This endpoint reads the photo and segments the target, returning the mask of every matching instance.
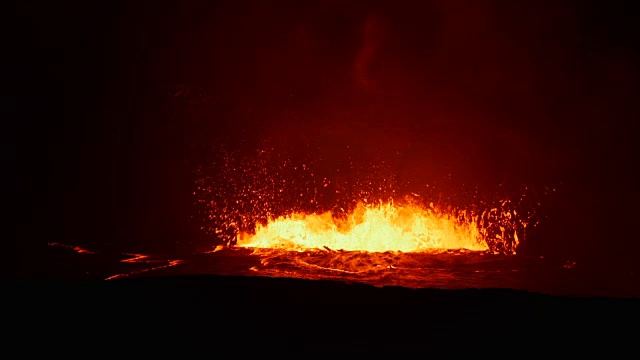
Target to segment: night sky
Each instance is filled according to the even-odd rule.
[[[637,223],[639,202],[636,139],[638,132],[638,15],[627,2],[609,1],[202,1],[16,2],[16,25],[4,31],[10,35],[4,69],[3,111],[8,114],[6,151],[13,165],[6,191],[10,197],[17,249],[23,267],[52,241],[116,251],[187,251],[208,241],[190,222],[192,177],[186,160],[199,161],[208,146],[223,141],[248,152],[256,140],[283,133],[294,143],[303,135],[318,134],[336,145],[408,154],[396,166],[420,183],[451,174],[462,182],[483,185],[502,184],[562,185],[561,190],[542,208],[546,218],[523,249],[525,253],[564,256],[616,266],[633,263],[640,250]]]

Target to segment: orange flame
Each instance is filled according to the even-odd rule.
[[[463,249],[481,251],[490,249],[481,231],[472,219],[460,220],[459,217],[430,208],[423,208],[416,205],[398,205],[391,202],[375,205],[359,204],[345,219],[337,219],[329,212],[318,214],[305,214],[297,213],[269,220],[266,225],[257,224],[255,234],[239,232],[237,245],[241,247],[256,248],[283,248],[289,250],[322,249],[377,252],[395,251],[410,252],[436,252],[453,249]]]

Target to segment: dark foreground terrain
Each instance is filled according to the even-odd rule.
[[[461,290],[410,289],[395,287],[380,288],[368,285],[280,278],[244,277],[203,275],[189,276],[133,278],[108,281],[37,281],[14,283],[5,288],[5,300],[9,299],[4,326],[16,339],[51,344],[64,351],[84,347],[125,350],[134,345],[156,350],[171,346],[190,344],[215,348],[232,344],[246,344],[238,349],[252,350],[258,344],[270,344],[271,348],[289,344],[301,344],[310,349],[321,349],[334,345],[373,344],[373,349],[408,344],[441,348],[443,344],[454,345],[451,351],[474,348],[501,352],[515,344],[521,344],[520,352],[558,346],[572,352],[588,352],[595,346],[611,352],[634,348],[637,339],[640,310],[640,299],[557,297],[509,289]]]

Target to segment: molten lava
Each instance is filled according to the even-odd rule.
[[[442,179],[444,186],[431,184],[411,184],[395,172],[388,163],[374,159],[347,163],[325,160],[323,156],[313,156],[316,147],[310,147],[309,154],[295,158],[284,149],[265,147],[249,155],[227,151],[222,147],[213,153],[210,165],[197,167],[196,180],[194,189],[196,217],[202,231],[211,238],[215,248],[235,247],[254,249],[291,250],[296,252],[320,250],[377,253],[392,252],[415,253],[437,253],[451,251],[475,251],[499,254],[515,254],[520,243],[526,241],[528,231],[536,226],[540,201],[544,194],[526,185],[520,188],[483,191],[478,187],[452,187],[455,197],[448,193],[447,186],[454,180]]]
[[[398,205],[391,202],[374,205],[360,204],[344,218],[336,218],[329,212],[318,214],[307,214],[297,213],[269,220],[266,225],[257,224],[255,234],[239,232],[237,245],[242,247],[257,248],[278,248],[301,251],[312,249],[322,249],[377,252],[395,251],[410,252],[438,252],[454,249],[461,249],[481,251],[489,250],[483,231],[476,223],[477,217],[464,217],[465,213],[453,215],[445,213],[432,208],[424,208],[417,205]]]

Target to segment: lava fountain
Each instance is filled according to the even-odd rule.
[[[467,222],[464,216],[456,217],[450,214],[441,213],[433,209],[425,209],[415,205],[396,205],[392,202],[373,205],[366,205],[360,202],[353,211],[342,218],[336,218],[329,212],[318,214],[306,214],[296,213],[270,220],[266,225],[257,225],[255,234],[239,233],[237,245],[242,247],[261,248],[280,248],[290,250],[328,249],[335,250],[379,252],[393,251],[412,252],[435,252],[449,249],[490,250],[481,230],[473,219]]]
[[[442,178],[432,174],[429,183],[408,180],[406,168],[396,165],[403,160],[389,155],[388,148],[376,153],[369,147],[323,142],[318,135],[306,139],[277,137],[234,149],[219,143],[204,164],[196,169],[194,191],[196,219],[211,242],[203,251],[212,255],[224,267],[232,263],[242,268],[241,275],[257,274],[261,276],[362,282],[382,286],[390,285],[408,287],[455,287],[496,286],[495,278],[502,279],[520,269],[514,255],[538,220],[537,212],[543,193],[526,185],[488,189],[475,185],[466,185],[449,176]]]
[[[436,253],[451,250],[477,251],[504,254],[515,254],[518,246],[525,237],[527,228],[534,224],[535,209],[530,205],[532,197],[524,193],[515,201],[493,194],[494,201],[482,199],[477,189],[472,193],[476,203],[453,206],[442,200],[441,193],[435,195],[426,190],[419,193],[412,191],[394,176],[393,171],[376,160],[376,168],[363,162],[370,172],[355,168],[356,162],[350,161],[346,172],[357,175],[350,178],[331,178],[315,170],[314,159],[294,158],[279,149],[266,150],[262,148],[252,157],[234,157],[230,152],[218,151],[220,162],[209,167],[211,175],[201,168],[195,193],[202,220],[201,229],[216,241],[216,246],[258,249],[276,249],[294,251],[317,250],[328,251],[397,252]],[[457,199],[469,198],[469,194],[464,194]]]

